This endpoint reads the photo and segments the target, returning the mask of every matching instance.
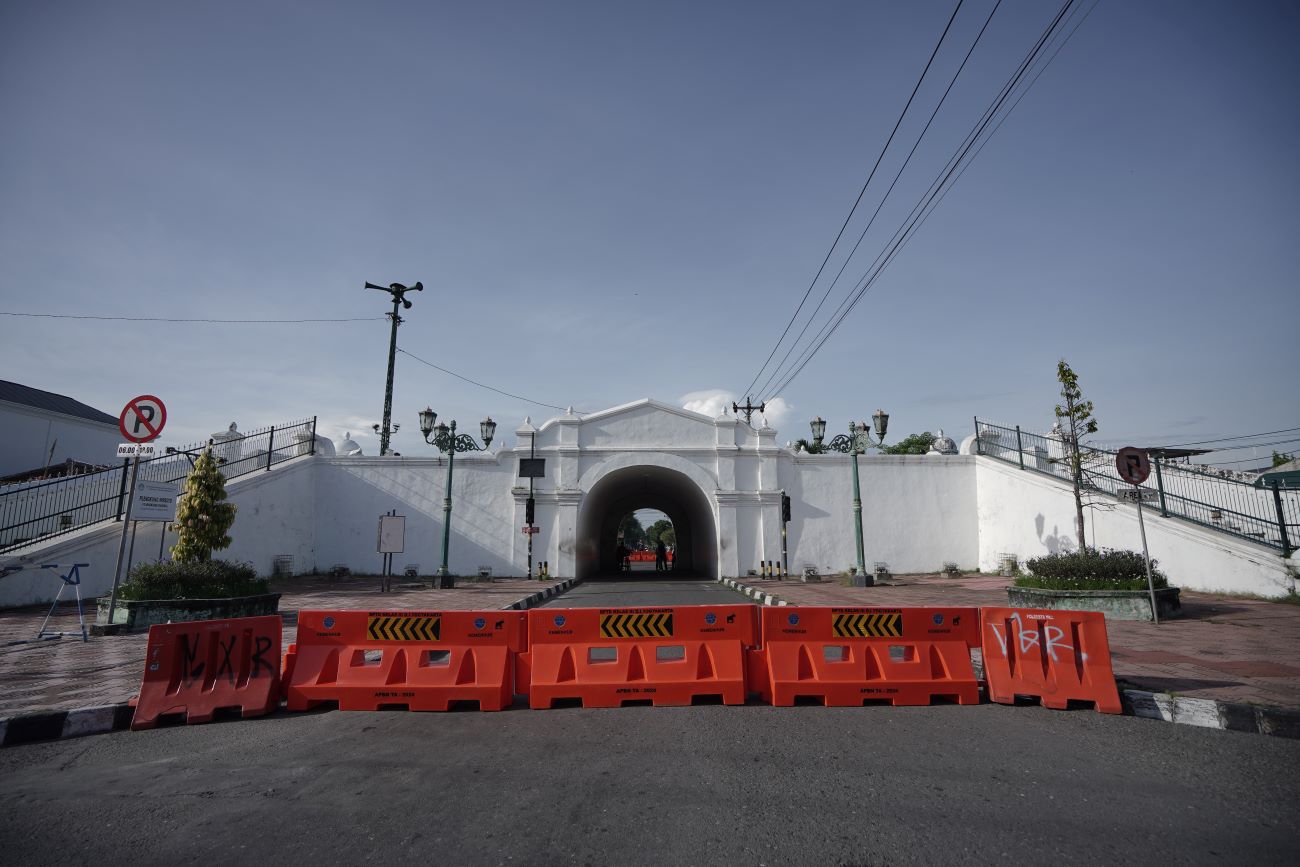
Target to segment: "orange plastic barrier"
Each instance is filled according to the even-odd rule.
[[[762,648],[749,654],[750,683],[764,700],[776,706],[791,706],[799,699],[817,699],[827,706],[859,706],[869,701],[884,701],[894,705],[928,705],[936,698],[953,700],[960,704],[978,704],[980,690],[971,664],[970,649],[979,643],[979,614],[976,608],[923,608],[799,607],[765,607],[761,614]]]
[[[480,710],[493,711],[508,707],[513,699],[515,656],[526,647],[526,623],[523,611],[462,611],[440,612],[404,611],[300,611],[297,638],[286,658],[284,679],[287,710],[300,711],[326,701],[337,702],[340,710],[374,710],[389,706],[404,706],[413,711],[446,711],[453,702],[477,702]]]
[[[144,675],[131,724],[132,731],[155,728],[161,715],[184,714],[187,724],[209,722],[217,709],[239,709],[243,717],[262,716],[278,708],[280,695],[281,618],[277,615],[150,626]]]
[[[520,657],[520,678],[527,678],[531,708],[549,709],[556,700],[579,700],[584,707],[618,707],[628,701],[649,701],[656,706],[690,705],[696,698],[717,697],[728,705],[743,704],[746,696],[744,651],[757,643],[757,606],[745,605],[704,605],[649,608],[577,609],[534,609],[529,612],[529,651]]]
[[[1037,697],[1048,708],[1065,709],[1070,700],[1093,702],[1099,712],[1120,714],[1122,709],[1113,674],[1104,615],[1097,612],[1000,608],[981,608],[983,661],[990,700],[1011,705],[1016,694]]]

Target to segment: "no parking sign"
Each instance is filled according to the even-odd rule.
[[[160,399],[151,395],[141,395],[130,400],[119,415],[119,430],[129,442],[140,443],[151,441],[160,435],[166,422],[166,407]]]

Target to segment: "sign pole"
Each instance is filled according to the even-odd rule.
[[[1152,570],[1144,524],[1142,498],[1139,486],[1134,484],[1134,493],[1137,504],[1137,510],[1150,598],[1154,625],[1159,625],[1159,619],[1154,587]]]
[[[121,572],[126,553],[128,530],[131,524],[134,501],[134,492],[140,464],[140,458],[138,454],[134,457],[130,483],[130,495],[128,499],[126,513],[122,525],[122,530],[116,564],[108,614],[107,622],[110,626],[113,622],[121,576]]]
[[[1133,485],[1133,497],[1136,503],[1152,612],[1153,623],[1159,626],[1159,621],[1151,563],[1145,530],[1141,484],[1147,480],[1151,469],[1149,457],[1146,451],[1132,446],[1119,449],[1116,453],[1115,464],[1118,476]]]
[[[122,531],[114,574],[107,621],[110,627],[113,623],[124,560],[130,565],[127,553],[127,527],[132,527],[139,468],[143,452],[153,453],[153,447],[145,445],[157,439],[165,425],[167,417],[165,404],[154,395],[140,395],[128,401],[119,416],[119,430],[129,442],[119,447],[119,457],[124,454],[123,448],[129,448],[134,460],[130,482],[130,495],[122,525]],[[132,532],[132,557],[135,532]]]

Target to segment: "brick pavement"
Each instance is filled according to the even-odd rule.
[[[99,637],[82,642],[79,636],[21,644],[10,642],[34,638],[49,606],[0,611],[0,719],[19,714],[119,704],[136,693],[142,676],[147,633]],[[286,648],[296,634],[297,611],[304,609],[489,610],[504,608],[519,599],[560,583],[509,579],[478,583],[461,582],[455,589],[441,590],[397,584],[391,593],[378,593],[378,578],[329,579],[298,578],[275,582],[273,589],[281,594],[280,611],[285,623],[283,642]],[[73,631],[78,629],[76,606],[62,605],[50,622],[50,630]],[[88,623],[94,620],[93,599],[87,605]]]
[[[1154,625],[1150,623],[1107,620],[1114,674],[1124,687],[1191,697],[1295,709],[1300,709],[1300,605],[1182,591],[1183,616]],[[836,583],[805,584],[799,581],[746,578],[741,583],[775,595],[793,605],[852,605],[905,606],[936,605],[985,606],[1006,605],[1007,577],[982,575],[943,576],[939,575],[893,576],[889,584],[867,588],[844,587]]]
[[[1183,591],[1183,617],[1160,624],[1110,621],[1108,625],[1115,675],[1124,686],[1191,697],[1300,709],[1300,606]],[[42,710],[60,710],[121,703],[136,691],[141,675],[146,634],[93,638],[86,644],[75,638],[8,646],[8,642],[34,636],[46,611],[41,607],[0,612],[0,718]],[[293,638],[298,610],[312,608],[434,610],[498,609],[552,584],[513,579],[462,585],[453,590],[400,587],[390,594],[379,594],[374,579],[298,579],[276,584],[286,625],[285,645]],[[797,605],[1004,605],[1008,578],[969,574],[953,578],[925,575],[894,577],[888,585],[865,588],[844,587],[837,584],[748,579],[743,582]],[[52,622],[53,629],[76,629],[75,607],[64,606]]]

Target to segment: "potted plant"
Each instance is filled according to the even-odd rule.
[[[1152,620],[1151,599],[1142,555],[1133,551],[1106,549],[1084,548],[1075,552],[1053,554],[1031,559],[1026,564],[1030,573],[1017,575],[1008,591],[1009,604],[1015,607],[1099,611],[1111,619],[1130,620]],[[1177,616],[1181,613],[1178,587],[1170,587],[1166,577],[1152,560],[1152,579],[1160,619]]]
[[[212,559],[212,551],[226,548],[232,543],[228,532],[235,518],[236,506],[226,501],[225,483],[209,446],[197,460],[185,483],[174,524],[179,539],[171,550],[174,560],[136,564],[118,592],[119,601],[110,627],[123,626],[129,630],[159,623],[251,616],[276,613],[280,595],[269,592],[269,580],[258,577],[252,564]],[[98,599],[99,621],[106,625],[110,599]]]

